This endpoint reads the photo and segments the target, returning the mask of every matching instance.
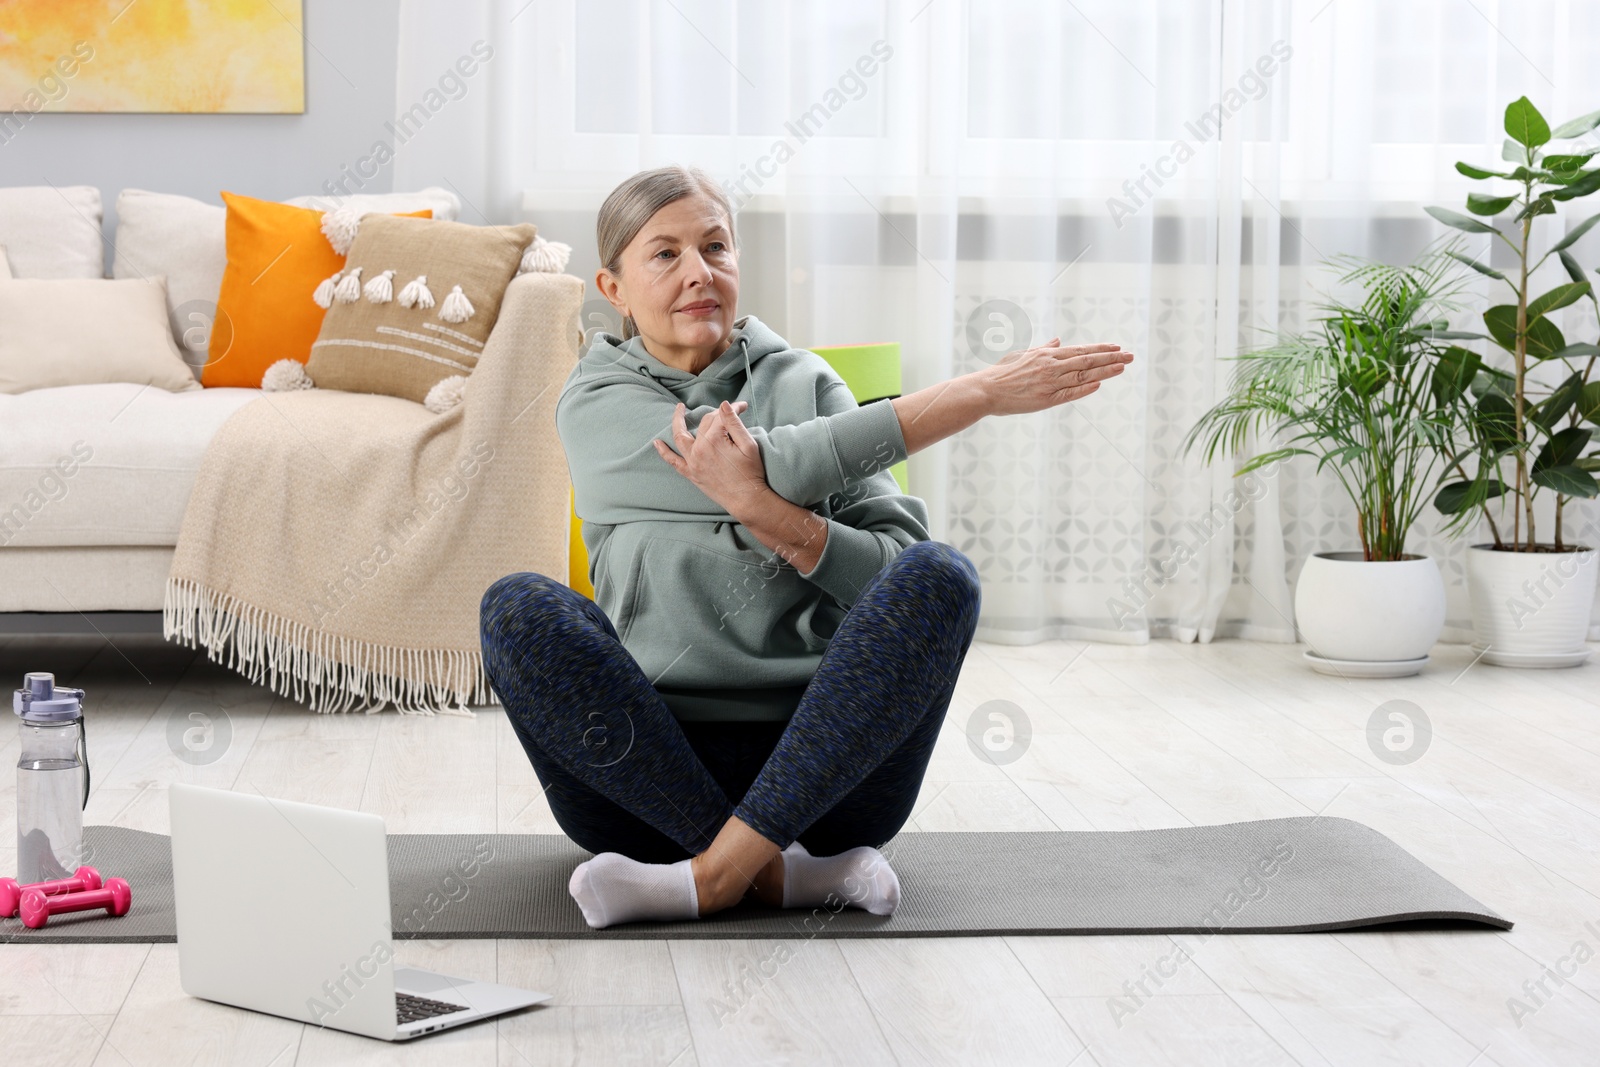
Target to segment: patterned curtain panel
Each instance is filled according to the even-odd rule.
[[[577,249],[571,270],[592,276],[594,213],[609,188],[634,171],[673,162],[698,164],[727,186],[739,206],[743,306],[800,346],[901,341],[907,392],[992,363],[1006,352],[1050,339],[1118,342],[1140,356],[1130,372],[1086,400],[1048,412],[989,420],[910,460],[911,491],[929,501],[937,535],[971,555],[984,579],[983,640],[1020,643],[1063,637],[1125,642],[1234,636],[1291,641],[1293,583],[1309,553],[1359,547],[1353,513],[1332,475],[1295,460],[1242,479],[1181,452],[1185,432],[1226,386],[1234,353],[1310,321],[1337,278],[1321,264],[1344,253],[1404,263],[1444,233],[1422,206],[1459,204],[1468,188],[1453,162],[1499,160],[1503,106],[1524,93],[1557,122],[1600,107],[1600,5],[1557,2],[1160,0],[540,0],[480,1],[439,14],[405,7],[399,111],[429,98],[454,112],[397,147],[396,187],[450,183],[482,218],[531,221]],[[1463,546],[1439,537],[1431,510],[1410,549],[1439,559],[1451,597],[1446,639],[1469,636]],[[493,53],[458,92],[437,93],[441,77],[480,43]],[[1568,537],[1595,543],[1600,510],[1568,507]],[[1600,230],[1573,246],[1581,263],[1600,264]],[[610,309],[591,299],[585,325],[605,325]],[[1467,250],[1489,256],[1486,237]]]

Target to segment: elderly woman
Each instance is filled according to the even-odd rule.
[[[897,877],[878,849],[908,820],[979,616],[979,581],[968,558],[929,537],[925,503],[900,493],[889,467],[987,416],[1037,411],[1087,396],[1134,358],[1114,344],[1060,347],[1058,340],[910,395],[858,407],[842,379],[818,355],[793,348],[752,315],[738,316],[739,270],[732,209],[723,191],[698,170],[670,167],[638,174],[614,189],[599,212],[597,288],[623,317],[622,336],[600,335],[566,381],[555,411],[590,557],[595,602],[538,573],[509,574],[486,591],[480,615],[485,666],[563,831],[595,857],[576,868],[569,887],[590,926],[694,918],[732,906],[748,894],[779,907],[854,906],[889,915],[899,898]]]

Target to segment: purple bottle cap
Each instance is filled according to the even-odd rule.
[[[26,721],[46,723],[72,721],[81,715],[84,690],[55,686],[53,674],[48,672],[30,672],[25,675],[23,688],[15,691],[13,702],[14,713]]]

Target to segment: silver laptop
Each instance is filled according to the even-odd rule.
[[[177,936],[182,989],[197,997],[384,1040],[405,1040],[545,1002],[549,995],[394,965],[385,828],[379,816],[175,783],[169,789]]]

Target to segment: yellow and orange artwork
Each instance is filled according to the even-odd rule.
[[[305,109],[303,8],[301,0],[0,0],[0,118],[41,112],[217,113],[303,113]]]

